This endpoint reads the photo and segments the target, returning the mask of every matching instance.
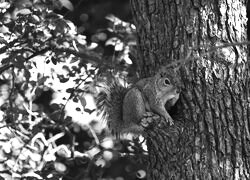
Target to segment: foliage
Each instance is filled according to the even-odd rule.
[[[0,77],[0,88],[1,92],[0,105],[0,173],[0,179],[96,179],[102,177],[108,178],[121,176],[125,179],[145,178],[144,163],[139,162],[145,158],[145,153],[138,139],[125,139],[121,141],[114,140],[102,122],[97,121],[93,99],[98,90],[96,84],[97,80],[115,75],[124,76],[135,73],[135,66],[131,60],[134,50],[135,42],[133,25],[122,21],[111,15],[106,17],[110,22],[111,28],[98,31],[93,37],[91,42],[87,42],[85,36],[78,33],[77,26],[52,10],[64,7],[72,11],[74,7],[69,0],[3,0],[0,4],[0,54],[1,58]],[[126,174],[115,174],[111,171],[119,167]],[[134,154],[140,155],[141,159],[135,158]],[[123,161],[122,166],[116,165]]]

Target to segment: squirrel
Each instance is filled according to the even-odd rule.
[[[98,95],[96,100],[97,110],[99,113],[103,112],[103,118],[107,120],[108,126],[114,134],[119,135],[123,133],[128,133],[130,132],[138,134],[142,134],[143,131],[154,118],[159,118],[160,115],[162,117],[173,126],[173,120],[165,108],[166,105],[168,108],[172,107],[177,101],[179,98],[179,94],[178,90],[175,86],[171,84],[169,79],[165,77],[161,77],[160,75],[155,75],[155,76],[142,79],[130,87],[126,87],[120,84],[116,78],[111,82],[105,84],[105,90],[101,91]]]

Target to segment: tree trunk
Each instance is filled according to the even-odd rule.
[[[246,26],[247,21],[246,14],[246,2],[242,0],[235,1],[225,0],[198,1],[182,0],[173,1],[169,0],[130,0],[138,33],[138,44],[140,56],[138,64],[138,68],[142,76],[152,75],[161,70],[165,71],[181,89],[181,95],[177,113],[174,119],[176,124],[170,127],[163,121],[148,132],[147,144],[149,156],[148,180],[185,179],[250,179],[250,136],[249,129],[250,121],[249,117],[248,90],[249,65],[247,61],[247,44],[231,45],[236,42],[243,42],[247,41]],[[224,48],[215,48],[215,46],[224,46]],[[230,42],[230,46],[224,44]]]

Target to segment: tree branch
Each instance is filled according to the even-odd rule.
[[[53,50],[60,52],[74,55],[75,56],[81,58],[87,62],[95,64],[97,63],[97,64],[101,63],[101,57],[99,56],[95,53],[87,52],[89,53],[85,52],[79,52],[71,49],[63,48],[56,48]]]
[[[14,46],[15,43],[18,42],[18,39],[14,39],[14,40],[10,42],[5,46],[1,48],[0,49],[0,54],[5,53],[7,50],[8,49],[13,46]]]
[[[36,56],[43,54],[50,50],[52,48],[47,47],[39,51],[35,52],[33,53],[35,54],[33,54],[27,58],[26,57],[26,62],[31,59],[35,57]]]
[[[208,48],[204,46],[199,46],[191,48],[190,51],[186,57],[175,61],[165,66],[165,68],[168,68],[174,66],[178,64],[181,64],[178,66],[180,66],[187,62],[191,61],[195,59],[193,56],[190,56],[193,50],[196,50],[200,48],[205,49],[207,49],[207,52],[202,53],[199,58],[202,58],[211,53],[216,51],[216,50],[225,48],[235,46],[246,45],[250,45],[250,41],[245,41],[243,42],[226,43],[225,43],[221,45],[215,46]]]

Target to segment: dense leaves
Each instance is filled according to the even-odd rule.
[[[142,140],[134,139],[130,136],[125,139],[115,140],[107,129],[103,121],[98,121],[93,100],[99,89],[97,85],[98,80],[105,79],[115,75],[121,77],[134,76],[136,67],[130,58],[136,56],[134,52],[135,42],[134,33],[135,27],[131,24],[123,21],[111,14],[105,18],[110,24],[109,28],[97,30],[92,36],[91,41],[87,41],[85,36],[79,33],[79,28],[59,14],[55,13],[55,9],[67,8],[70,12],[74,10],[74,5],[68,0],[3,0],[0,4],[0,54],[1,58],[0,75],[0,169],[0,178],[5,179],[91,179],[104,178],[141,179],[145,178],[145,162],[146,152],[142,147]]]

